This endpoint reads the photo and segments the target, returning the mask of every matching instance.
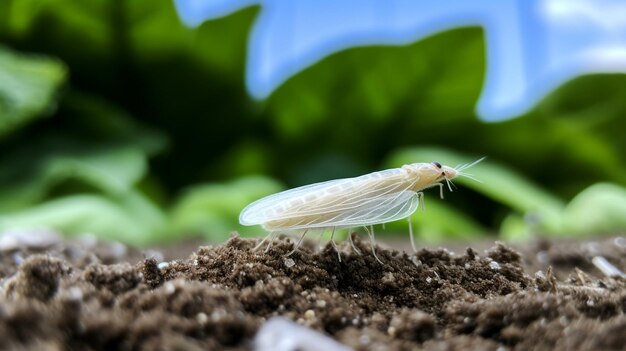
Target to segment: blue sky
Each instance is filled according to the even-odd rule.
[[[487,52],[487,68],[483,89],[475,111],[485,121],[497,121],[513,118],[528,111],[549,92],[570,79],[584,74],[626,72],[626,1],[618,0],[428,0],[174,0],[180,16],[187,25],[196,26],[207,20],[219,18],[248,6],[259,5],[261,9],[249,37],[246,73],[246,85],[250,95],[263,100],[290,77],[333,53],[353,47],[384,44],[391,45],[406,45],[442,31],[467,26],[479,26],[484,29]]]

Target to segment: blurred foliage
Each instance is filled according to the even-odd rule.
[[[186,190],[171,211],[171,233],[196,233],[222,240],[227,239],[229,235],[237,226],[239,215],[244,206],[264,196],[283,190],[285,189],[275,181],[264,177],[246,177],[223,184],[209,184],[194,186]],[[241,233],[248,236],[261,236],[266,232],[259,226],[242,228]]]
[[[235,229],[254,236],[263,233],[260,228],[242,228],[237,224],[239,211],[252,200],[285,188],[338,177],[354,176],[387,167],[436,160],[451,166],[489,157],[469,170],[481,182],[459,177],[455,191],[442,202],[434,190],[426,192],[426,212],[417,211],[412,218],[416,233],[424,240],[435,241],[444,238],[473,239],[489,233],[501,233],[505,238],[524,239],[540,233],[550,235],[613,232],[626,230],[626,139],[622,135],[626,125],[626,78],[622,75],[599,75],[577,78],[553,93],[528,114],[506,123],[484,124],[473,113],[484,78],[485,48],[480,28],[451,30],[407,46],[376,46],[350,49],[330,56],[290,79],[266,101],[252,101],[243,87],[247,37],[258,10],[250,8],[189,30],[178,20],[172,1],[74,0],[4,0],[0,6],[0,229],[50,226],[71,234],[90,233],[139,244],[197,234],[220,241]],[[386,225],[385,232],[407,232],[406,221]]]
[[[55,94],[65,79],[66,74],[65,67],[58,61],[46,58],[26,57],[13,53],[0,45],[0,94],[0,139],[35,119],[46,115],[55,103]]]

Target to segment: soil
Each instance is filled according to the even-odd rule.
[[[341,262],[331,244],[318,251],[310,241],[287,258],[294,245],[288,238],[279,238],[266,254],[263,249],[252,251],[257,241],[234,236],[223,245],[198,247],[189,255],[170,249],[141,251],[118,244],[98,243],[92,240],[69,240],[52,237],[43,243],[15,240],[9,245],[0,245],[0,349],[33,350],[253,350],[255,334],[271,317],[280,316],[318,332],[356,350],[602,350],[626,350],[626,278],[617,276],[608,277],[592,263],[593,257],[602,257],[623,273],[626,269],[626,239],[619,237],[589,241],[541,241],[515,248],[499,243],[486,250],[467,248],[454,253],[448,249],[424,249],[414,254],[377,247],[376,252],[383,265],[373,256],[368,242],[354,237],[361,254],[355,253],[347,243],[340,244]],[[299,349],[321,349],[313,345],[303,345]]]

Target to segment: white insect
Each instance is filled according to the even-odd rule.
[[[416,251],[410,220],[411,216],[417,209],[421,199],[423,209],[423,189],[439,186],[441,199],[443,196],[444,181],[452,192],[451,180],[461,175],[471,177],[462,171],[482,161],[481,159],[474,162],[454,168],[442,165],[438,162],[409,164],[401,167],[371,173],[358,177],[332,180],[300,187],[274,194],[253,202],[242,210],[239,220],[242,225],[260,225],[270,233],[257,247],[270,238],[269,250],[275,235],[280,232],[302,231],[300,240],[289,255],[295,251],[308,231],[332,229],[331,242],[335,246],[332,236],[336,228],[350,228],[364,226],[372,241],[372,251],[378,261],[373,245],[374,233],[368,226],[395,221],[408,217],[412,248]],[[349,234],[350,241],[354,250],[360,252],[354,245]]]

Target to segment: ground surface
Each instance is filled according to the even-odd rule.
[[[355,241],[362,254],[351,252],[349,245],[342,244],[342,262],[330,245],[319,251],[305,246],[288,258],[283,256],[293,248],[288,239],[279,240],[268,253],[251,251],[256,242],[235,237],[223,245],[199,248],[176,260],[168,261],[169,250],[136,251],[117,244],[99,244],[89,240],[64,241],[52,236],[41,242],[17,239],[0,243],[0,349],[61,350],[172,350],[253,349],[256,331],[272,316],[279,315],[331,337],[343,344],[358,350],[406,350],[420,348],[431,350],[597,350],[626,349],[626,279],[606,276],[592,262],[594,257],[602,257],[624,273],[626,269],[626,240],[622,237],[583,242],[539,242],[515,249],[499,244],[485,251],[471,248],[456,251],[425,249],[414,255],[378,248],[377,252],[384,265],[376,261],[367,242]],[[309,341],[299,349],[318,349]]]

